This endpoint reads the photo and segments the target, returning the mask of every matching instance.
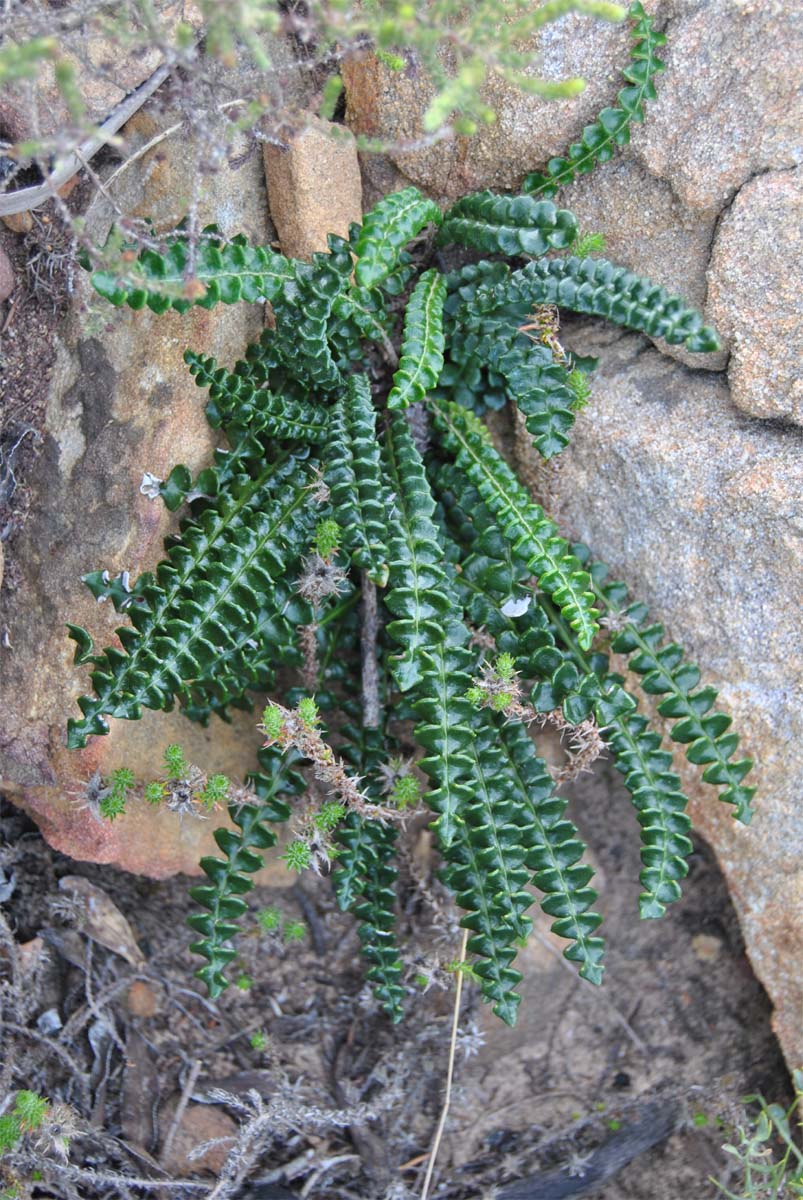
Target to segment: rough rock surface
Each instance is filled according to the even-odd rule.
[[[695,826],[713,845],[729,883],[753,964],[775,1004],[775,1026],[789,1063],[803,1062],[803,870],[801,866],[800,805],[803,769],[799,748],[803,741],[803,638],[799,616],[799,581],[803,573],[803,469],[799,433],[750,421],[733,408],[724,379],[711,373],[690,371],[658,354],[643,338],[580,322],[564,336],[573,348],[601,356],[590,405],[578,418],[573,443],[561,457],[552,508],[566,532],[587,542],[618,578],[624,578],[721,692],[722,706],[733,715],[745,749],[755,760],[756,814],[750,828],[740,827],[678,750],[675,759],[691,796]],[[531,471],[538,456],[519,438],[516,451]]]
[[[707,322],[717,314],[707,306],[706,272],[719,218],[736,193],[756,173],[787,169],[803,160],[803,90],[791,65],[803,58],[803,13],[791,0],[759,5],[747,0],[655,0],[646,7],[667,30],[666,70],[657,80],[658,99],[648,105],[646,123],[633,127],[631,144],[607,164],[563,190],[558,200],[577,212],[586,228],[606,233],[610,257],[678,292],[704,310]],[[526,172],[566,149],[603,105],[615,103],[630,44],[626,26],[609,26],[574,15],[545,27],[537,40],[541,73],[553,79],[581,73],[589,85],[581,97],[559,103],[523,96],[496,80],[487,93],[500,119],[471,139],[459,138],[414,151],[390,150],[386,157],[363,159],[367,203],[374,203],[379,193],[413,182],[443,201],[477,188],[517,189]],[[421,136],[420,118],[431,96],[423,80],[384,67],[367,55],[346,64],[347,118],[354,131],[405,143]],[[723,331],[726,352],[730,330],[742,330],[741,357],[755,358],[766,353],[766,342],[752,336],[750,305],[737,315],[735,299]],[[725,353],[693,358],[682,348],[658,344],[661,351],[682,362],[719,371],[725,363]],[[790,231],[777,251],[787,261],[784,299],[795,294],[795,256],[788,253]],[[785,350],[778,343],[770,351],[769,374],[783,378]],[[769,411],[767,399],[758,415],[791,416],[790,409]],[[780,319],[791,319],[787,304]],[[772,315],[783,302],[777,296]]]
[[[309,259],[314,252],[327,251],[327,234],[331,232],[347,238],[350,223],[360,221],[362,216],[362,184],[355,142],[349,131],[340,126],[314,118],[295,136],[286,150],[266,143],[264,152],[270,214],[277,231],[283,253],[290,257]]]
[[[162,1151],[164,1168],[181,1177],[193,1175],[197,1171],[208,1172],[218,1177],[237,1134],[237,1125],[227,1113],[211,1105],[190,1103],[185,1109],[166,1153]],[[169,1129],[178,1109],[179,1097],[165,1104],[163,1116],[164,1126]],[[207,1147],[202,1154],[189,1158],[199,1146],[214,1143],[216,1139],[223,1139]]]
[[[803,350],[803,168],[760,175],[744,186],[721,222],[708,273],[709,299],[708,316],[732,343],[728,374],[732,398],[738,408],[756,417],[785,419],[803,426],[803,381],[799,372]]]
[[[4,590],[1,624],[8,628],[13,651],[2,649],[0,767],[3,784],[34,813],[52,844],[76,858],[108,862],[157,877],[197,869],[199,855],[215,851],[211,833],[215,824],[133,806],[130,815],[101,825],[80,805],[84,783],[98,769],[103,774],[124,763],[146,779],[161,774],[160,754],[169,741],[179,741],[198,766],[240,778],[252,765],[259,739],[249,713],[205,731],[179,715],[147,713],[141,722],[112,721],[112,731],[78,753],[65,750],[65,725],[79,695],[89,688],[88,669],[72,665],[73,646],[65,634],[66,621],[87,627],[100,647],[115,642],[113,630],[125,621],[106,604],[98,605],[80,581],[81,574],[100,568],[136,574],[153,568],[162,555],[163,537],[177,527],[177,518],[138,491],[144,470],[165,478],[177,460],[196,471],[209,462],[217,437],[204,419],[204,400],[181,358],[188,344],[232,363],[262,328],[262,310],[240,305],[156,317],[148,310],[114,309],[94,294],[83,277],[70,317],[58,334],[57,361],[48,398],[43,450],[34,479],[30,518],[10,548],[21,579],[15,591]],[[143,157],[121,177],[120,201],[126,212],[153,217],[157,228],[170,227],[183,216],[196,163],[192,145],[173,137]],[[243,231],[262,242],[270,239],[261,162],[256,157],[234,172],[225,166],[207,182],[200,218],[217,222],[225,234]],[[88,214],[88,227],[100,241],[112,217],[105,201],[98,200]],[[132,146],[153,136],[154,120],[143,112],[125,130]]]
[[[26,234],[33,228],[33,219],[30,212],[24,212],[2,217],[3,224],[13,232],[20,234]]]
[[[390,150],[389,159],[410,180],[436,196],[454,198],[478,187],[507,188],[517,186],[526,172],[564,149],[567,138],[573,138],[616,93],[617,67],[626,59],[629,36],[626,24],[611,24],[573,13],[546,27],[527,44],[536,53],[536,74],[553,81],[582,76],[586,81],[586,90],[577,98],[550,102],[520,93],[492,74],[487,91],[488,102],[497,110],[498,120],[471,138],[459,137],[414,150]],[[422,138],[421,117],[432,97],[432,87],[415,70],[396,72],[380,63],[373,54],[353,57],[343,65],[342,73],[347,92],[347,122],[357,133],[386,138],[403,146]],[[370,179],[374,164],[369,155],[363,163]]]
[[[650,105],[648,118],[633,147],[651,173],[667,180],[681,201],[700,215],[715,216],[749,178],[758,172],[792,166],[802,158],[803,92],[795,66],[803,57],[803,11],[796,0],[770,0],[769,4],[748,0],[673,0],[660,10],[671,18],[667,27],[668,43],[662,56],[668,67],[658,84],[658,99]]]
[[[0,249],[0,302],[7,300],[14,290],[16,282],[13,268],[10,259],[4,250]]]
[[[121,52],[120,40],[103,34],[96,28],[88,35],[82,30],[74,31],[60,42],[60,63],[66,63],[72,68],[75,86],[80,94],[86,119],[91,122],[102,122],[115,106],[144,81],[160,66],[165,56],[158,45],[138,46],[131,53]],[[26,100],[18,104],[11,89],[0,107],[0,121],[7,129],[11,140],[23,140],[30,137],[46,137],[73,124],[67,104],[55,78],[55,65],[44,59],[37,74],[35,117]],[[192,0],[163,0],[154,6],[155,23],[168,45],[180,21],[199,29],[203,22],[201,10]],[[146,41],[145,31],[133,26],[125,31],[129,36],[138,34]]]
[[[790,65],[803,57],[803,14],[794,0],[757,4],[749,0],[657,0],[645,6],[667,30],[669,44],[661,54],[668,68],[658,79],[658,99],[649,105],[646,125],[633,129],[632,150],[654,176],[668,180],[678,199],[695,212],[713,217],[755,172],[792,166],[801,159],[800,130],[803,119],[803,92]],[[610,25],[573,14],[546,26],[530,45],[539,57],[538,72],[553,80],[581,74],[588,85],[580,97],[559,102],[524,96],[493,75],[486,94],[499,119],[472,138],[458,138],[414,151],[390,151],[390,157],[409,179],[441,196],[454,196],[477,187],[517,188],[526,172],[565,150],[603,106],[614,103],[631,42],[627,25]],[[345,64],[349,124],[357,131],[403,143],[421,137],[420,119],[432,92],[413,72],[394,72],[367,55]]]

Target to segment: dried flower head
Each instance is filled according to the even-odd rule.
[[[315,608],[327,597],[339,594],[347,580],[347,573],[336,561],[325,558],[317,551],[302,560],[302,572],[296,584],[297,592]]]

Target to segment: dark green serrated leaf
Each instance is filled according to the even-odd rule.
[[[568,249],[578,234],[576,217],[566,210],[557,209],[550,201],[537,201],[528,196],[504,196],[486,191],[472,194],[457,202],[445,215],[438,237],[438,244],[458,243],[488,253],[500,253],[512,256],[520,255],[539,256],[552,249]]]
[[[414,403],[424,400],[427,392],[436,386],[443,367],[444,340],[442,314],[446,291],[444,279],[436,270],[429,270],[421,276],[411,296],[406,312],[400,365],[393,377],[393,386],[386,401],[388,409],[403,409]]]
[[[633,21],[634,45],[631,52],[631,65],[622,72],[627,85],[618,93],[618,107],[604,108],[593,123],[585,127],[580,142],[571,144],[565,156],[552,157],[543,171],[527,174],[522,189],[530,195],[553,196],[559,188],[572,182],[577,174],[584,174],[611,158],[615,146],[629,143],[631,122],[644,120],[644,102],[655,98],[654,77],[664,69],[664,63],[657,57],[656,49],[666,43],[665,35],[654,30],[653,19],[647,16],[640,2],[631,4],[629,14]]]
[[[354,242],[354,251],[357,256],[355,275],[357,283],[364,288],[373,287],[389,276],[396,266],[404,246],[429,223],[441,224],[441,212],[437,204],[423,196],[417,188],[409,187],[382,199],[366,216]]]

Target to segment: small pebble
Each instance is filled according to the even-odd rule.
[[[42,938],[37,936],[28,941],[18,945],[18,956],[23,975],[29,975],[40,963],[42,956],[45,951],[45,944]],[[0,552],[3,546],[0,542]]]
[[[8,229],[16,233],[23,234],[29,233],[33,226],[33,217],[28,210],[23,212],[2,216],[1,219]]]
[[[703,934],[698,934],[692,940],[692,948],[695,955],[700,962],[709,962],[714,961],[718,958],[722,948],[722,941],[715,936]]]
[[[52,1036],[61,1030],[63,1024],[59,1012],[55,1007],[51,1007],[39,1015],[36,1022],[38,1031],[45,1036]]]
[[[204,1171],[219,1175],[234,1140],[237,1128],[232,1118],[218,1108],[200,1104],[190,1104],[185,1111],[174,1137],[169,1152],[163,1156],[162,1167],[172,1174],[185,1177],[199,1171]],[[160,1124],[165,1131],[170,1128],[178,1101],[175,1097],[166,1107],[161,1116]],[[198,1149],[199,1145],[225,1138],[222,1143],[210,1146],[204,1153],[188,1161],[188,1155]]]
[[[135,980],[129,988],[126,997],[126,1005],[129,1012],[132,1016],[147,1018],[154,1016],[159,1009],[159,1000],[153,988],[143,981]]]
[[[0,247],[0,302],[7,300],[15,288],[15,278],[13,268],[10,259],[4,250]]]

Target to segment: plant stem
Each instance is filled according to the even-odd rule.
[[[361,657],[363,724],[364,728],[379,728],[381,715],[379,693],[379,679],[377,655],[378,627],[378,610],[376,586],[364,570],[361,574]]]

